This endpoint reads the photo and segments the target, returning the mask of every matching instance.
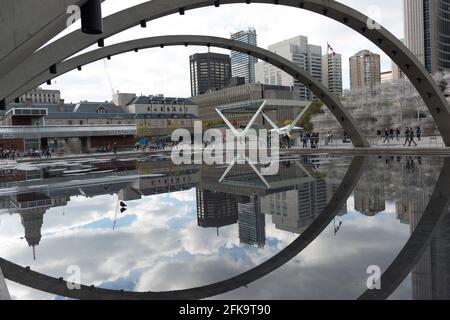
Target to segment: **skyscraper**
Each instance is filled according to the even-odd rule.
[[[190,57],[191,92],[192,97],[211,91],[219,90],[229,86],[231,75],[231,61],[230,56],[222,54],[212,53],[205,53],[201,54],[195,54]]]
[[[367,87],[373,88],[377,84],[381,83],[381,62],[379,54],[373,53],[367,50],[363,50],[354,55],[350,59],[350,81],[351,89],[355,89]]]
[[[450,69],[450,2],[447,0],[404,0],[404,24],[405,44],[417,57],[425,66],[430,73],[434,73],[438,71]]]
[[[244,203],[238,203],[239,238],[241,244],[254,245],[260,247],[264,247],[266,242],[265,227],[265,216],[261,209],[261,200],[260,196],[255,194],[256,195],[251,196],[249,200]]]
[[[322,60],[322,81],[325,86],[336,96],[342,96],[343,92],[342,71],[342,58],[341,54],[333,53],[323,55]]]
[[[306,71],[319,81],[322,81],[322,50],[321,46],[311,45],[308,42],[308,38],[304,36],[298,36],[269,46],[269,50],[293,62]],[[259,62],[256,67],[256,81],[264,84],[279,85],[294,87],[294,86],[300,90],[300,99],[305,100],[311,100],[315,97],[310,90],[294,78],[278,68],[264,62]]]
[[[243,53],[232,51],[231,55],[232,77],[238,77],[245,78],[245,83],[255,83],[255,65],[258,61],[258,59]],[[250,45],[257,46],[257,38],[256,29],[250,28],[247,30],[240,31],[231,35],[231,40],[243,42]]]
[[[238,206],[236,196],[229,194],[212,191],[200,188],[197,188],[197,212],[198,226],[206,228],[210,228],[212,227],[217,228],[237,223],[238,218]]]

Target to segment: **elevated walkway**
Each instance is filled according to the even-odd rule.
[[[109,136],[135,136],[137,133],[136,125],[91,125],[73,126],[67,125],[69,126],[24,126],[0,127],[0,139],[29,139],[52,138],[63,138],[86,137]]]

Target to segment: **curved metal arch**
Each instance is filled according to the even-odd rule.
[[[192,45],[210,46],[222,48],[245,53],[266,61],[283,70],[304,84],[323,101],[346,131],[355,147],[369,147],[370,145],[358,127],[357,123],[337,98],[319,81],[314,78],[307,72],[292,62],[274,53],[264,49],[244,43],[223,38],[205,36],[189,35],[179,35],[175,36],[168,36],[144,38],[125,42],[98,49],[73,58],[61,63],[56,66],[57,72],[56,76],[45,73],[32,81],[15,93],[16,96],[20,96],[33,88],[38,86],[48,80],[59,76],[74,69],[104,58],[138,49],[149,48],[163,46]]]
[[[393,35],[383,27],[375,28],[369,26],[371,20],[363,14],[347,6],[332,0],[253,0],[254,3],[265,3],[282,5],[304,9],[326,16],[346,25],[364,36],[382,49],[399,67],[412,82],[423,99],[433,117],[442,136],[446,146],[450,146],[450,107],[443,94],[428,72],[416,57]],[[104,35],[86,37],[80,31],[76,31],[58,40],[35,53],[20,66],[0,81],[0,99],[9,95],[21,86],[46,70],[51,66],[77,53],[93,44],[98,40],[106,38],[133,27],[144,21],[151,21],[178,12],[183,14],[187,10],[215,5],[237,3],[252,2],[247,0],[154,0],[130,8],[104,18]]]
[[[384,300],[389,298],[408,275],[417,263],[430,244],[438,226],[448,211],[450,203],[450,169],[450,158],[445,158],[444,163],[435,188],[424,213],[415,229],[407,242],[395,259],[381,277],[381,290],[367,290],[357,299],[362,300]]]
[[[270,259],[258,266],[235,277],[217,283],[190,289],[165,292],[130,292],[111,290],[85,286],[81,286],[81,290],[69,290],[66,283],[62,278],[58,279],[32,271],[28,268],[24,268],[0,257],[0,267],[3,271],[5,278],[16,283],[42,291],[57,295],[76,299],[97,300],[112,300],[137,299],[141,300],[174,299],[180,299],[187,300],[202,299],[221,294],[240,288],[260,279],[281,267],[295,257],[321,234],[343,207],[356,186],[364,169],[367,157],[354,157],[338,189],[323,211],[303,233],[287,247]]]

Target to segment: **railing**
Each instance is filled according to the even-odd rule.
[[[76,126],[78,125],[50,126],[0,126],[0,138],[6,139],[25,138],[49,138],[91,136],[109,136],[132,135],[137,135],[137,125],[115,125],[84,125]]]
[[[11,201],[13,205],[16,209],[30,209],[43,208],[50,207],[53,205],[53,201],[50,199],[39,200],[24,202],[20,202],[20,203],[16,200],[15,199],[11,199]]]
[[[409,148],[409,142],[405,144],[406,139],[404,135],[400,135],[398,139],[394,134],[393,139],[390,139],[385,142],[385,137],[383,136],[380,138],[376,136],[372,136],[366,137],[372,148]],[[422,136],[420,141],[414,136],[414,140],[418,148],[445,148],[445,145],[441,136]],[[319,148],[352,148],[353,146],[349,138],[348,143],[344,143],[342,137],[336,138],[335,136],[331,141],[327,141],[328,139],[327,137],[322,135],[319,140]],[[303,142],[296,139],[295,144],[295,148],[302,148]],[[415,147],[414,143],[411,143],[411,148]],[[310,142],[308,142],[308,148],[312,147],[311,146]]]

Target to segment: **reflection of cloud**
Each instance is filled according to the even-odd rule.
[[[216,298],[233,299],[353,299],[364,291],[367,278],[366,270],[369,265],[377,264],[384,270],[392,261],[408,237],[409,233],[409,227],[400,225],[393,216],[387,216],[382,219],[371,219],[361,215],[356,219],[346,224],[338,236],[334,237],[330,227],[300,255],[280,269],[249,286],[221,296]],[[214,259],[210,256],[198,256],[183,267],[183,273],[189,273],[190,277],[182,277],[172,263],[163,263],[159,264],[155,273],[145,273],[138,284],[138,288],[146,288],[151,286],[151,290],[174,289],[187,288],[193,286],[203,285],[230,277],[251,268],[253,264],[248,261],[261,263],[270,256],[254,258],[255,252],[249,251],[247,255],[250,260]],[[410,298],[410,291],[404,290],[396,295],[402,298]],[[207,264],[209,272],[204,271]]]
[[[57,211],[45,214],[44,236],[38,249],[38,261],[32,262],[30,250],[24,240],[10,241],[13,245],[0,247],[0,255],[20,265],[30,265],[33,269],[55,277],[66,276],[67,266],[76,265],[82,269],[82,283],[87,284],[104,285],[115,289],[160,290],[180,289],[203,285],[229,278],[249,269],[267,260],[289,244],[297,235],[277,230],[267,217],[267,246],[263,249],[239,246],[237,225],[220,228],[218,237],[216,229],[204,229],[196,226],[196,209],[192,199],[193,190],[179,193],[175,196],[157,195],[128,203],[128,215],[137,217],[130,224],[114,231],[110,228],[86,230],[85,226],[105,218],[112,218],[115,208],[115,197],[107,196],[90,199],[78,198],[71,201],[64,217]],[[225,298],[306,298],[354,298],[363,291],[367,276],[365,272],[368,265],[377,264],[384,268],[391,262],[408,236],[410,227],[400,225],[392,214],[383,214],[370,219],[358,214],[351,215],[352,219],[346,220],[337,236],[329,228],[300,255],[283,267],[246,288],[224,295]],[[2,217],[2,230],[8,231],[11,224],[13,232],[0,233],[0,240],[8,240],[8,236],[23,234],[19,215]],[[23,299],[33,298],[46,299],[52,297],[17,285],[11,285],[11,291],[14,296]],[[170,223],[176,218],[187,222],[174,226]]]
[[[170,198],[171,197],[181,202],[192,202],[196,201],[196,194],[195,189],[192,189],[192,190],[188,192],[184,191],[180,192],[177,192],[170,194]]]

